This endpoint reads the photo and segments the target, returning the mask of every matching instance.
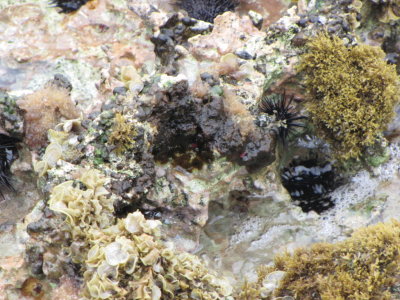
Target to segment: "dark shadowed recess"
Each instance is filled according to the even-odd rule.
[[[178,7],[186,11],[190,17],[211,23],[213,23],[215,17],[228,11],[234,11],[238,5],[240,1],[232,0],[177,0],[176,3]]]

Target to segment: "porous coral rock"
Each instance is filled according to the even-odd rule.
[[[170,281],[159,275],[165,269],[164,256],[171,261],[176,253],[172,248],[150,249],[140,257],[133,255],[125,262],[127,253],[134,252],[129,241],[133,235],[143,251],[151,241],[147,238],[143,244],[145,231],[131,214],[154,218],[152,209],[156,206],[169,230],[179,248],[194,250],[202,247],[206,251],[198,253],[215,258],[209,263],[223,272],[232,269],[240,280],[258,264],[270,261],[276,251],[325,239],[337,238],[337,226],[373,222],[373,217],[348,217],[332,225],[333,235],[315,215],[302,213],[290,206],[288,195],[282,190],[278,179],[265,169],[256,174],[250,174],[242,167],[224,158],[214,160],[201,170],[188,171],[177,165],[155,163],[149,149],[157,132],[154,120],[149,121],[154,108],[173,109],[168,95],[177,83],[173,79],[187,80],[189,90],[200,79],[204,85],[191,104],[201,108],[202,130],[214,138],[214,147],[224,153],[233,153],[241,147],[240,136],[248,136],[252,134],[251,116],[243,110],[255,105],[261,94],[265,76],[265,88],[273,90],[298,86],[294,65],[307,37],[325,26],[352,41],[352,30],[357,26],[356,13],[350,1],[326,0],[321,10],[319,1],[298,1],[278,23],[265,33],[260,31],[252,37],[245,32],[241,35],[231,32],[243,30],[237,23],[238,15],[231,19],[235,26],[226,23],[220,34],[236,38],[240,48],[221,54],[215,46],[220,40],[215,38],[210,48],[203,48],[202,40],[210,36],[209,29],[178,14],[178,23],[163,30],[173,42],[168,54],[174,66],[158,66],[152,44],[149,40],[149,32],[155,32],[170,19],[163,10],[169,3],[157,0],[130,1],[112,0],[100,0],[93,10],[83,6],[79,14],[63,17],[41,0],[29,0],[36,5],[14,7],[2,12],[4,32],[0,52],[5,55],[12,53],[20,61],[27,61],[13,69],[0,67],[0,72],[6,70],[8,79],[18,78],[18,83],[9,88],[17,95],[40,85],[55,68],[66,72],[74,88],[71,95],[87,113],[97,110],[101,115],[91,114],[83,122],[84,132],[78,135],[72,134],[66,140],[87,155],[71,163],[63,157],[56,162],[40,180],[43,191],[66,180],[75,180],[75,188],[83,189],[84,185],[79,182],[81,166],[100,168],[111,180],[107,187],[113,194],[112,199],[124,200],[115,206],[113,217],[117,226],[90,232],[90,236],[105,238],[88,250],[85,237],[71,244],[71,226],[67,223],[53,229],[47,221],[61,222],[60,214],[45,209],[45,222],[29,227],[36,232],[31,235],[45,239],[43,256],[46,272],[51,280],[58,280],[55,274],[64,274],[82,280],[82,271],[91,270],[86,274],[92,293],[113,299],[116,278],[129,278],[133,273],[140,278],[136,282],[130,281],[131,289],[138,288],[138,298],[153,297],[178,297]],[[134,137],[134,150],[118,156],[107,142],[116,112],[122,114],[139,132]],[[144,84],[143,91],[134,95],[109,97],[113,88],[124,85],[120,77],[122,67],[134,65]],[[223,206],[223,212],[212,216],[206,229],[207,234],[217,238],[209,245],[202,241],[199,248],[196,238],[185,234],[184,229],[200,228],[207,221],[209,200],[215,200],[211,213]],[[218,69],[222,55],[232,56],[234,52],[239,68],[220,76]],[[236,153],[247,159],[258,153],[260,148],[253,141]],[[205,35],[193,39],[202,41],[191,45],[179,34],[183,24],[186,28],[185,33]],[[202,287],[195,287],[185,298],[205,298]],[[129,233],[114,215],[123,220],[127,217],[131,219],[131,230],[138,233]],[[398,199],[394,182],[392,186],[391,208],[395,208]],[[117,254],[118,265],[108,265],[105,253],[111,258],[113,253]],[[26,73],[22,66],[35,70],[33,83],[25,84],[31,73]],[[146,231],[152,231],[158,222],[146,220]],[[30,64],[33,59],[50,60],[50,65],[39,63]],[[199,74],[216,70],[211,79]],[[223,213],[235,215],[236,219],[225,220]],[[136,275],[143,266],[152,272]],[[194,281],[180,281],[180,286],[185,288]],[[18,72],[23,70],[23,76],[14,76],[10,70]],[[124,232],[118,241],[109,237]],[[3,0],[0,6],[13,4],[11,0]],[[227,89],[231,92],[230,99],[223,97]],[[37,266],[42,260],[31,255]],[[18,20],[26,20],[22,31]],[[340,199],[354,199],[354,193]],[[127,280],[123,279],[120,288],[125,288]],[[207,250],[219,247],[212,255]],[[304,9],[301,16],[297,15],[302,5]],[[70,256],[80,264],[71,263]],[[52,59],[61,55],[67,58]],[[197,278],[188,273],[187,278]],[[189,258],[188,265],[195,265]],[[231,132],[235,139],[229,140]],[[184,239],[189,236],[190,244]]]
[[[266,35],[254,27],[249,17],[248,16],[240,17],[230,11],[219,16],[215,19],[213,31],[208,35],[203,36],[199,35],[193,37],[188,40],[192,47],[191,50],[193,55],[198,58],[213,60],[224,54],[233,53],[238,49],[244,46],[248,40],[256,38],[261,38]],[[242,40],[240,36],[246,37]]]

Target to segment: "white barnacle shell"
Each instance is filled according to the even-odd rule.
[[[45,161],[37,161],[39,162],[34,162],[33,167],[34,167],[34,171],[38,174],[39,177],[41,177],[46,174],[46,173],[49,168],[49,166],[47,162]]]
[[[166,248],[162,250],[161,255],[164,258],[168,260],[172,260],[175,256],[175,255],[172,249]]]
[[[191,298],[189,299],[200,300],[204,298],[203,296],[204,294],[201,290],[201,289],[196,288],[192,290],[190,296]]]
[[[69,199],[70,200],[75,198],[70,196],[73,189],[72,184],[74,183],[71,181],[67,181],[55,187],[52,192],[51,196],[49,200],[49,208],[55,211],[60,212],[68,216],[68,221],[73,225],[75,220],[74,216],[79,215],[81,212],[80,208],[70,207]]]
[[[130,256],[125,266],[125,271],[127,274],[131,274],[135,271],[138,260],[138,256],[136,255],[130,255]]]
[[[95,190],[97,188],[103,192],[100,194],[107,194],[105,191],[107,190],[103,187],[107,180],[102,174],[100,171],[94,169],[90,169],[82,173],[80,179],[85,185],[91,189]],[[96,194],[96,196],[101,196],[98,194]]]
[[[142,213],[138,210],[133,213],[128,214],[124,221],[125,223],[125,227],[127,231],[133,234],[137,234],[142,232],[142,225],[145,221],[145,219]]]
[[[141,258],[142,263],[146,266],[148,266],[152,265],[156,263],[160,256],[160,253],[158,249],[152,249],[145,257]]]
[[[87,258],[85,262],[86,263],[88,267],[97,267],[100,262],[103,256],[104,252],[102,248],[100,248],[98,244],[96,244],[88,251],[87,256]]]
[[[124,264],[128,261],[129,257],[129,253],[124,249],[123,248],[122,244],[118,242],[114,242],[104,247],[104,252],[107,263],[111,265],[112,266],[116,266],[120,264]]]
[[[265,297],[265,298],[270,296],[273,292],[279,285],[280,280],[285,276],[286,272],[282,271],[275,271],[270,273],[263,279],[262,286],[260,290],[261,294],[261,296]]]
[[[94,274],[92,278],[87,283],[87,288],[89,293],[92,298],[97,299],[110,299],[114,293],[118,291],[119,290],[118,286],[108,279],[107,278],[103,279],[99,278],[98,274]]]
[[[151,300],[151,292],[150,287],[149,287],[147,282],[143,283],[142,283],[137,287],[136,292],[136,297],[135,299]]]
[[[52,143],[56,143],[61,145],[65,142],[68,137],[68,133],[61,131],[50,129],[48,131],[48,138],[51,144]]]
[[[177,279],[172,276],[174,275],[166,275],[169,277],[169,281],[166,280],[165,277],[160,274],[158,274],[157,277],[158,282],[160,282],[162,286],[162,289],[165,295],[167,295],[167,293],[170,297],[174,297],[174,288],[172,284],[169,282],[177,282]]]
[[[81,118],[68,120],[65,121],[56,125],[55,128],[56,130],[61,131],[61,130],[65,132],[66,133],[70,132],[74,129],[76,129],[80,128],[81,124],[81,121],[83,117],[82,115]]]
[[[161,299],[162,293],[159,287],[155,284],[153,284],[152,289],[152,300],[157,300]]]
[[[204,282],[209,283],[207,284],[211,284],[213,283],[215,278],[211,274],[207,274],[205,275],[200,279]]]
[[[103,260],[101,264],[99,265],[97,269],[97,273],[102,280],[107,279],[105,278],[112,279],[117,279],[118,275],[118,270],[116,266],[112,266],[105,261]]]
[[[233,290],[233,288],[231,284],[226,280],[222,279],[217,279],[217,280],[219,287],[218,289],[217,289],[219,293],[226,297],[232,294]]]
[[[152,234],[156,233],[156,229],[161,225],[161,222],[158,220],[147,220],[141,224],[142,228],[143,228],[143,232],[147,233],[148,234]]]
[[[53,142],[55,143],[48,144],[50,145],[46,148],[45,153],[42,160],[46,162],[50,167],[54,167],[59,159],[63,158],[62,157],[63,150],[61,145],[59,143]]]

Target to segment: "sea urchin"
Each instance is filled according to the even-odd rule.
[[[14,191],[14,189],[9,179],[10,169],[11,164],[15,156],[17,150],[16,145],[19,141],[19,139],[14,138],[4,134],[0,134],[0,194],[3,199],[4,196],[1,190],[4,187],[9,189]]]
[[[274,123],[275,122],[279,137],[283,143],[285,142],[289,134],[294,131],[295,127],[304,127],[304,125],[295,121],[307,118],[304,116],[299,116],[297,112],[293,108],[291,104],[294,99],[294,96],[287,97],[285,93],[269,96],[264,96],[260,102],[259,108],[261,112],[262,112],[275,117]]]
[[[176,3],[179,8],[186,10],[189,16],[196,19],[208,22],[213,23],[215,17],[225,12],[229,11],[233,11],[238,4],[238,0],[177,0]]]
[[[54,5],[54,7],[56,7],[60,8],[60,12],[63,13],[70,13],[76,11],[82,6],[91,0],[53,0],[49,3],[52,5]]]

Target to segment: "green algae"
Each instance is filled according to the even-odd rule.
[[[398,79],[394,66],[389,65],[384,61],[385,53],[379,48],[361,44],[354,46],[345,46],[342,40],[337,37],[330,37],[326,34],[321,34],[308,43],[308,52],[302,55],[299,70],[303,72],[305,76],[304,81],[310,97],[307,107],[313,122],[325,138],[333,147],[335,154],[339,159],[360,158],[367,147],[375,144],[394,115],[394,106],[398,100]]]
[[[161,222],[154,220],[146,220],[141,212],[137,211],[129,214],[125,219],[115,219],[113,205],[114,199],[103,186],[110,180],[97,170],[90,169],[81,171],[78,181],[68,180],[53,188],[49,201],[49,208],[66,216],[66,221],[75,245],[79,251],[74,250],[74,245],[70,249],[73,261],[82,265],[82,270],[84,281],[83,299],[193,299],[231,299],[232,288],[225,280],[215,277],[197,257],[186,253],[181,253],[163,244],[160,238],[161,234],[160,229]]]
[[[389,223],[383,223],[360,229],[345,241],[334,244],[318,243],[309,248],[298,248],[293,254],[287,253],[277,256],[272,267],[262,266],[258,272],[258,283],[245,283],[239,299],[271,299],[272,296],[277,297],[291,296],[301,300],[321,299],[325,300],[332,299],[344,300],[381,299],[391,299],[390,287],[396,282],[395,276],[400,272],[400,255],[399,251],[400,241],[400,223],[394,220]],[[272,272],[285,271],[279,286],[272,294],[264,293],[268,285],[266,279]]]

